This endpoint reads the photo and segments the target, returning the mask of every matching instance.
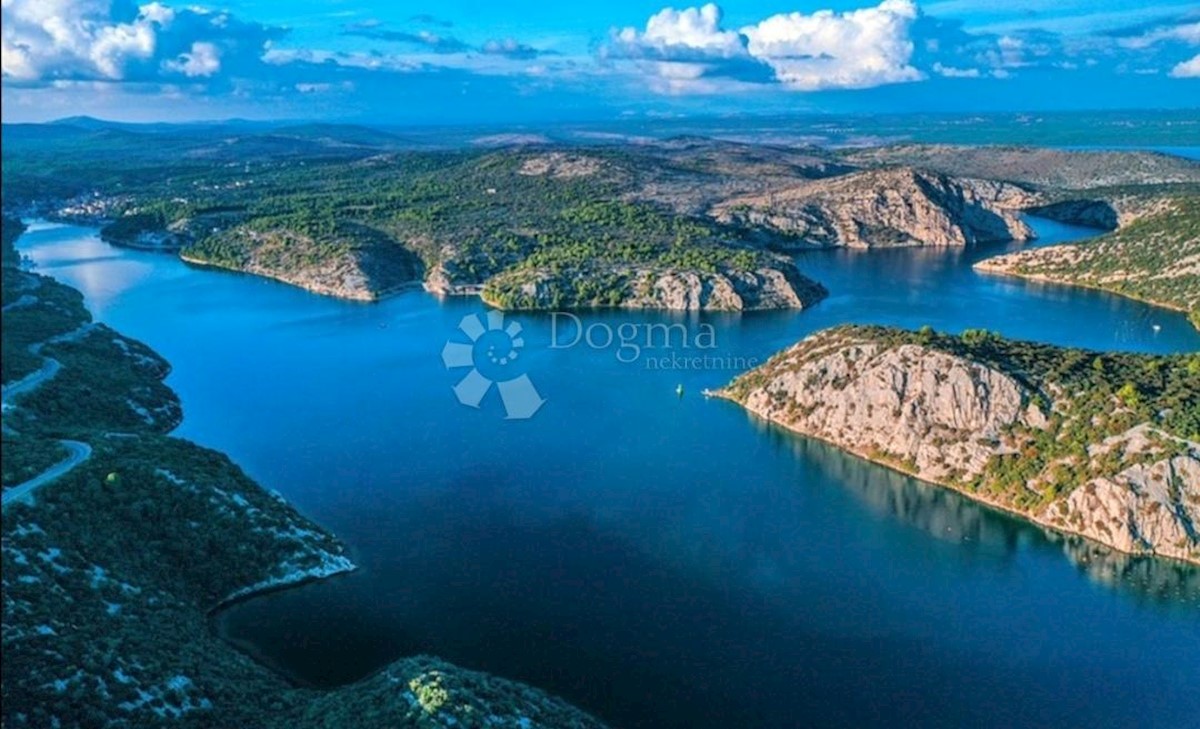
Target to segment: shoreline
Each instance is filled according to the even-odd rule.
[[[1071,287],[1118,296],[1150,306],[1181,314],[1200,332],[1200,321],[1193,321],[1187,308],[1175,303],[1155,300],[1105,287],[1101,285],[1055,278],[1047,274],[1035,274],[1019,272],[988,262],[995,259],[986,259],[972,265],[973,270],[986,274],[1067,287]]]
[[[349,302],[367,304],[378,303],[386,299],[411,291],[424,288],[423,283],[418,281],[408,282],[386,289],[360,296],[351,296],[336,293],[330,290],[314,288],[276,274],[238,269],[218,263],[190,256],[179,249],[177,257],[186,264],[200,268],[210,269],[249,276],[279,283],[294,287],[312,294]],[[177,252],[167,250],[163,252]]]
[[[948,483],[930,480],[912,472],[899,468],[894,464],[849,447],[822,436],[804,431],[768,417],[746,406],[726,393],[725,388],[709,390],[703,393],[708,397],[731,402],[755,418],[767,424],[777,426],[794,435],[811,438],[866,461],[912,478],[927,485],[952,491],[972,501],[1046,530],[1062,535],[1081,539],[1121,554],[1142,558],[1160,559],[1190,566],[1200,566],[1200,557],[1193,559],[1150,552],[1137,552],[1127,551],[1074,530],[1049,523],[1032,514],[1020,511],[991,499]]]
[[[314,583],[346,577],[361,571],[361,567],[352,563],[349,568],[320,575],[310,574],[296,580],[272,584],[267,586],[255,585],[236,591],[205,611],[205,619],[212,633],[219,639],[250,658],[294,687],[322,691],[332,690],[358,682],[372,675],[375,671],[356,680],[334,686],[320,686],[304,679],[283,665],[269,657],[252,642],[231,637],[222,620],[225,613],[241,604],[274,594],[301,588]],[[406,656],[400,656],[394,660],[402,660]]]

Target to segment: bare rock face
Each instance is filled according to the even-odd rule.
[[[1023,515],[1040,524],[1089,538],[1127,553],[1163,555],[1200,563],[1200,444],[1182,440],[1146,422],[1087,446],[1087,456],[1075,464],[1082,478],[1064,491],[1044,488],[1049,477],[1062,463],[1050,462],[1026,481],[996,483],[991,468],[999,458],[1018,458],[1030,439],[1013,433],[1036,433],[1049,428],[1048,405],[1055,414],[1072,410],[1066,394],[1058,391],[1052,404],[1004,370],[910,341],[859,335],[850,327],[816,333],[715,393],[738,402],[754,414],[802,434],[812,436],[862,456]]]
[[[584,275],[573,273],[522,270],[502,274],[489,281],[483,288],[483,298],[492,306],[510,309],[552,309],[562,307],[606,306],[630,309],[660,309],[680,311],[738,311],[805,308],[817,302],[828,293],[821,285],[803,276],[791,264],[777,267],[765,267],[752,271],[705,271],[670,269],[617,267]],[[608,288],[598,294],[578,286],[592,279],[606,281]]]
[[[784,365],[765,385],[750,392],[743,403],[750,411],[803,433],[814,435],[865,456],[898,462],[924,479],[939,480],[954,474],[973,476],[981,473],[989,458],[999,451],[1001,431],[1014,423],[1035,420],[1027,411],[1028,392],[1010,376],[979,364],[911,344],[889,349],[874,343],[853,343],[811,358],[797,359],[795,367]]]
[[[644,293],[636,294],[621,305],[625,308],[659,308],[684,311],[715,310],[722,311],[737,311],[771,309],[805,308],[826,295],[823,287],[790,271],[771,268],[762,268],[752,272],[701,273],[691,271],[669,272],[661,274],[645,273],[645,279],[650,285],[637,287]]]
[[[520,175],[535,176],[547,176],[560,179],[568,179],[591,176],[603,170],[603,163],[599,159],[583,154],[560,152],[556,151],[533,157],[524,161],[518,171]]]
[[[916,246],[966,246],[972,243],[1032,239],[1033,233],[1019,217],[1019,210],[1036,202],[1035,195],[1008,183],[952,178],[944,175],[903,168],[866,171],[804,183],[769,193],[737,197],[718,204],[710,213],[721,222],[748,226],[784,236],[783,245],[789,237],[797,247],[841,246],[862,248]]]
[[[1049,523],[1078,532],[1127,552],[1153,552],[1182,559],[1200,560],[1200,539],[1196,530],[1200,525],[1200,457],[1193,451],[1148,463],[1135,463],[1115,474],[1096,478],[1070,493],[1064,502],[1047,510],[1043,516]]]

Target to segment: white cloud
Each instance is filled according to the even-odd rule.
[[[160,5],[149,5],[128,23],[111,20],[109,3],[101,0],[4,0],[2,13],[2,64],[4,77],[20,81],[30,81],[55,76],[81,76],[117,80],[122,78],[128,61],[151,58],[155,52],[157,27],[171,19]]]
[[[1182,62],[1173,67],[1170,72],[1170,76],[1176,78],[1200,78],[1200,54],[1195,55],[1197,56]]]
[[[918,13],[913,0],[884,0],[879,6],[840,13],[824,10],[808,15],[797,12],[772,16],[756,25],[744,27],[741,32],[749,39],[748,52],[772,66],[779,81],[791,88],[804,91],[835,88],[866,88],[886,84],[918,80],[924,76],[910,64],[914,46],[907,31]]]
[[[1142,49],[1164,41],[1176,41],[1191,45],[1200,45],[1200,22],[1194,22],[1170,26],[1156,28],[1135,36],[1120,39],[1119,44],[1127,48],[1136,49]]]
[[[924,75],[910,64],[914,48],[908,29],[919,14],[913,0],[884,0],[878,6],[845,12],[823,10],[808,14],[797,12],[775,15],[736,31],[721,26],[722,12],[715,4],[681,10],[667,8],[650,17],[643,31],[628,27],[612,33],[612,44],[606,48],[606,57],[636,61],[635,66],[650,78],[652,88],[674,92],[722,90],[736,85],[774,83],[796,91],[863,88],[922,79]]]
[[[664,53],[679,49],[698,51],[706,55],[729,58],[745,54],[745,41],[737,32],[721,29],[722,11],[717,5],[710,3],[702,7],[679,10],[669,7],[650,17],[643,33],[629,26],[618,32],[617,37],[621,42],[652,48]]]
[[[184,74],[189,77],[208,77],[220,70],[220,51],[214,44],[206,42],[194,42],[191,47],[190,51],[179,55],[177,59],[164,62],[164,69]]]
[[[32,86],[49,84],[57,80],[141,82],[178,80],[180,74],[195,79],[210,79],[234,65],[245,71],[259,65],[266,42],[283,34],[283,30],[235,20],[230,15],[192,6],[177,10],[157,2],[135,7],[107,0],[3,0],[0,22],[2,29],[3,77],[6,82]]]
[[[973,68],[965,69],[944,65],[939,62],[935,62],[932,68],[935,73],[948,78],[979,78],[981,75],[979,69]]]

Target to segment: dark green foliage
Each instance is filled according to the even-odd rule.
[[[7,384],[39,369],[44,361],[30,348],[51,338],[71,332],[90,320],[90,316],[84,307],[79,293],[48,278],[6,266],[3,270],[3,304],[8,308],[3,313],[3,338],[0,362],[3,382]]]
[[[59,436],[66,436],[98,429],[121,432],[166,432],[174,428],[182,417],[177,397],[162,381],[170,371],[167,363],[142,344],[117,334],[103,325],[97,325],[81,337],[44,347],[40,354],[52,357],[63,365],[57,375],[20,399],[20,421],[27,428]]]
[[[347,149],[341,156],[285,157],[231,165],[224,156],[195,156],[162,165],[157,176],[139,164],[156,149],[164,153],[182,140],[155,138],[144,153],[110,161],[104,169],[78,165],[70,159],[45,160],[35,148],[5,154],[6,194],[14,198],[63,196],[37,184],[46,168],[31,164],[32,159],[89,182],[92,189],[101,191],[112,222],[103,229],[104,238],[127,243],[148,232],[181,231],[187,258],[237,270],[250,269],[295,282],[320,270],[366,269],[368,289],[377,294],[424,278],[426,271],[439,269],[447,286],[487,287],[490,300],[502,306],[528,306],[517,289],[532,276],[554,279],[561,305],[618,305],[632,296],[628,269],[716,274],[790,265],[787,261],[745,245],[739,231],[627,197],[627,180],[645,160],[618,148],[594,148],[566,153],[582,167],[579,173],[532,172],[525,168],[559,151],[392,152],[382,155]]]
[[[5,488],[25,482],[67,457],[68,451],[56,440],[29,436],[10,436],[6,434],[0,442],[0,460],[3,472],[2,483]]]

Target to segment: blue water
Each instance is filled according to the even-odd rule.
[[[1177,726],[1194,725],[1200,700],[1200,570],[1169,562],[1133,559],[1045,532],[949,493],[756,422],[730,403],[702,399],[700,389],[725,384],[732,369],[664,370],[659,360],[618,361],[616,348],[551,348],[551,318],[525,314],[520,366],[546,401],[531,420],[507,420],[495,391],[476,410],[459,404],[450,388],[464,373],[445,369],[440,354],[464,316],[484,311],[476,299],[438,300],[416,291],[373,306],[337,301],[257,278],[192,268],[168,256],[111,248],[87,228],[36,225],[18,243],[40,270],[81,289],[97,318],[152,345],[175,365],[168,383],[180,393],[187,416],[177,434],[227,452],[254,477],[346,540],[363,569],[358,573],[244,603],[220,616],[220,630],[300,681],[323,686],[352,680],[402,655],[423,652],[547,688],[623,727],[790,727],[800,725]],[[1000,248],[978,251],[816,252],[799,257],[800,268],[829,287],[831,296],[810,311],[696,318],[617,313],[583,314],[584,326],[681,322],[693,333],[709,322],[717,347],[706,351],[719,367],[744,367],[822,327],[844,322],[993,329],[1010,336],[1087,347],[1152,352],[1199,350],[1200,338],[1181,315],[1105,294],[978,275],[969,263]],[[1090,232],[1037,220],[1043,244]]]

